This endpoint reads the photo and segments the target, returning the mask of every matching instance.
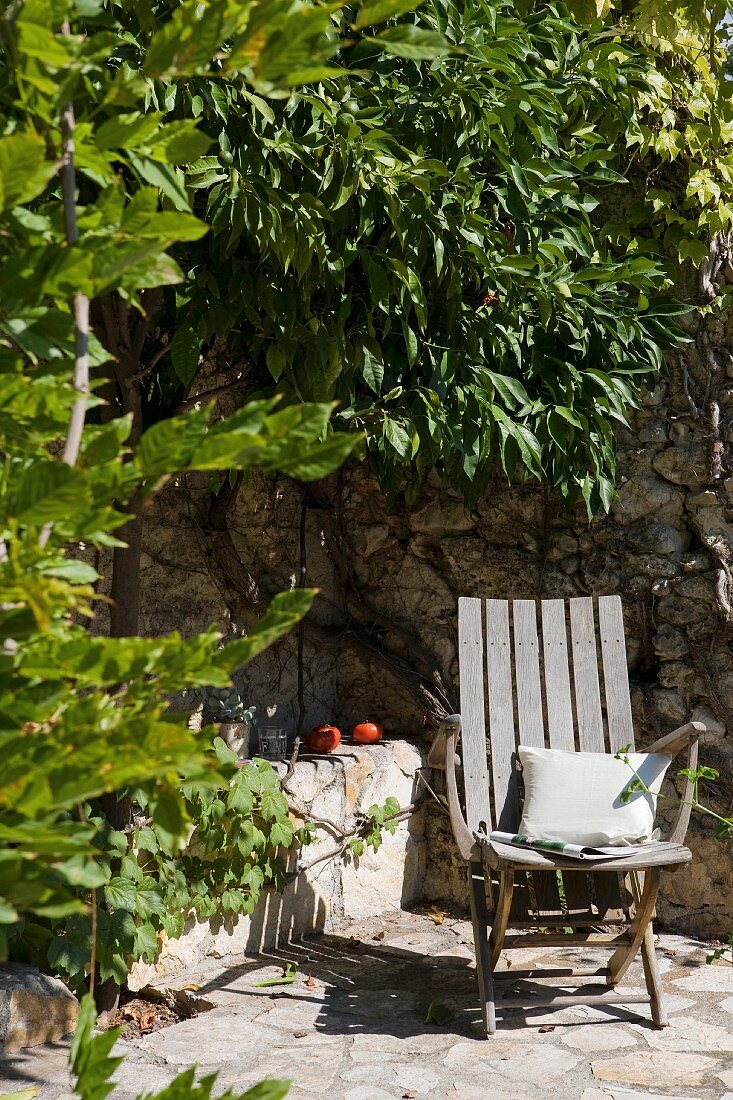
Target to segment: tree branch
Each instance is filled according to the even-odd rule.
[[[327,823],[335,830],[341,833],[341,839],[337,845],[308,862],[297,866],[285,875],[285,880],[289,882],[321,863],[342,856],[346,851],[351,840],[365,837],[373,827],[373,821],[368,818],[358,822],[350,831],[343,831],[331,823]],[[427,799],[422,797],[385,818],[385,822],[399,822],[409,818],[423,806]]]
[[[75,466],[80,451],[89,391],[89,324],[90,302],[88,296],[77,292],[73,297],[72,312],[74,320],[75,352],[73,386],[78,396],[73,403],[69,426],[62,455],[62,461],[70,466]],[[75,117],[73,103],[67,103],[61,113],[62,155],[60,174],[63,203],[65,237],[70,248],[77,243],[79,234],[76,212],[74,150]],[[52,532],[52,524],[48,523],[42,529],[39,539],[40,546],[45,547]],[[68,23],[64,23],[63,33],[67,35],[71,32]]]

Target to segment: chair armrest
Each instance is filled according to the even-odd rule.
[[[661,753],[673,756],[696,741],[703,738],[707,732],[707,728],[703,723],[696,721],[691,721],[661,738],[643,751],[650,753]]]
[[[449,732],[453,729],[459,736],[461,727],[461,717],[457,713],[444,718],[434,738],[429,751],[427,761],[428,766],[440,770],[446,770],[446,745]]]
[[[462,858],[469,862],[475,858],[478,846],[468,827],[461,807],[456,778],[456,750],[461,728],[461,715],[451,715],[445,719],[433,742],[428,757],[428,764],[445,770],[449,812],[454,838]]]
[[[687,769],[693,771],[697,768],[699,743],[706,735],[707,729],[703,722],[691,721],[661,738],[645,751],[650,752],[657,752],[674,756],[686,747],[688,750]],[[690,820],[694,790],[694,783],[686,776],[685,784],[678,810],[666,841],[680,844],[684,843]]]

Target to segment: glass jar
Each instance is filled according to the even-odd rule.
[[[263,726],[258,729],[258,735],[259,755],[266,760],[275,761],[284,760],[287,755],[287,729],[278,727]]]

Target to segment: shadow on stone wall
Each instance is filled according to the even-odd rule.
[[[702,751],[703,762],[720,770],[721,783],[703,787],[703,796],[719,813],[730,814],[733,766],[733,630],[733,477],[727,476],[728,443],[733,441],[733,360],[725,349],[733,345],[733,321],[726,315],[712,319],[644,400],[630,427],[618,429],[618,491],[609,514],[589,523],[582,512],[566,512],[552,493],[533,485],[510,487],[498,480],[472,511],[435,479],[412,511],[399,502],[388,512],[378,486],[360,465],[311,489],[306,517],[307,580],[321,591],[308,621],[304,650],[304,728],[331,720],[345,730],[366,717],[382,722],[389,736],[417,738],[429,732],[429,716],[416,685],[431,666],[454,694],[457,685],[456,610],[458,595],[506,598],[568,597],[622,593],[637,743],[643,746],[692,717],[705,722],[718,739]],[[177,628],[187,634],[217,622],[226,633],[242,612],[242,601],[217,570],[208,526],[209,489],[202,480],[189,477],[157,497],[144,528],[143,624],[146,634]],[[300,567],[298,530],[303,489],[291,480],[254,478],[243,488],[229,518],[232,544],[242,567],[261,585],[263,607],[269,593],[289,588]],[[713,844],[708,823],[698,817],[692,824],[693,868],[668,878],[660,910],[664,924],[693,933],[729,933],[720,915],[733,910],[733,864],[729,846]],[[280,723],[294,730],[298,714],[297,640],[291,635],[262,655],[236,677],[241,694],[263,715],[274,709]],[[718,410],[720,439],[712,439],[708,414],[713,402]],[[433,849],[431,859],[444,865],[443,850]],[[442,889],[442,871],[432,877]]]

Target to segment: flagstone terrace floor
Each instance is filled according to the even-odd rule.
[[[649,1023],[647,1005],[606,1011],[585,1006],[554,1012],[513,1010],[500,1017],[498,1034],[490,1041],[477,1038],[478,1014],[470,923],[442,913],[395,912],[344,927],[340,935],[316,937],[265,956],[212,959],[205,968],[179,974],[174,984],[196,988],[215,1008],[164,1030],[117,1044],[126,1060],[117,1072],[117,1100],[162,1088],[184,1067],[197,1063],[203,1072],[218,1071],[220,1091],[229,1086],[240,1092],[264,1077],[291,1078],[291,1100],[322,1096],[329,1100],[512,1100],[561,1097],[565,1100],[641,1100],[646,1097],[733,1100],[733,966],[722,962],[706,965],[709,945],[677,936],[661,935],[658,948],[671,1018],[670,1027],[660,1031]],[[40,1084],[37,1100],[65,1100],[70,1094],[65,1065],[65,1043],[8,1056],[0,1065],[0,1094]],[[261,987],[257,983],[278,975],[289,961],[297,967],[297,979],[289,985]],[[426,1021],[427,1007],[436,999],[453,1014],[441,1027]],[[531,966],[538,954],[530,949],[511,953],[516,967]],[[573,957],[587,966],[598,958],[588,949],[576,949]],[[542,964],[568,965],[568,955],[543,954]],[[641,989],[641,966],[636,963],[627,985]]]

